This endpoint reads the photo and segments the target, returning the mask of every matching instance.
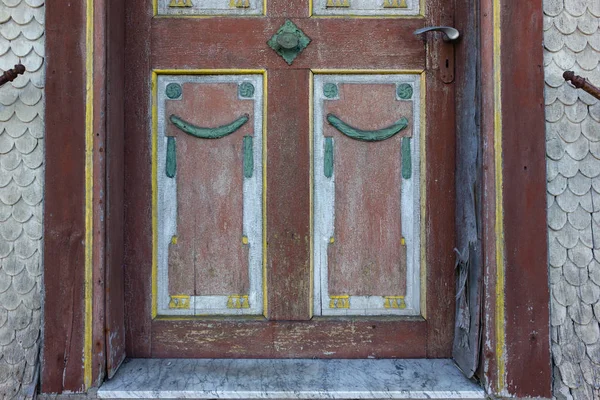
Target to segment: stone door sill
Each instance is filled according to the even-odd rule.
[[[452,361],[447,359],[371,360],[254,359],[130,359],[123,364],[115,376],[100,387],[97,393],[98,398],[139,399],[362,399],[486,399],[485,392],[480,386],[464,377]]]

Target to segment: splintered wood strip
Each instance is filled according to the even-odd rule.
[[[123,263],[124,252],[123,243],[124,227],[123,223],[124,215],[124,139],[125,135],[124,126],[124,58],[125,23],[124,2],[117,0],[109,0],[107,23],[108,46],[108,54],[107,67],[109,76],[107,90],[107,134],[106,141],[107,173],[106,252],[106,357],[107,377],[112,377],[125,357],[125,327],[124,304]]]
[[[173,18],[159,18],[152,21],[152,66],[157,69],[182,68],[198,65],[204,68],[279,68],[287,67],[286,62],[265,44],[274,35],[286,19],[276,18],[217,18],[203,19],[200,25],[197,19]],[[423,26],[423,21],[418,19],[316,19],[293,20],[312,41],[293,63],[293,67],[319,69],[327,68],[376,69],[424,69],[425,47],[423,41],[413,35],[413,31]],[[185,40],[172,40],[175,32],[196,32],[186,36]]]
[[[310,318],[310,233],[309,220],[310,210],[309,187],[310,178],[309,173],[310,157],[309,152],[309,70],[275,70],[268,73],[267,146],[267,231],[267,274],[268,318],[276,320],[301,320]]]
[[[383,319],[375,321],[357,319],[337,320],[322,319],[309,321],[293,321],[221,320],[156,320],[153,325],[153,340],[152,357],[164,358],[169,357],[202,358],[315,358],[420,358],[426,356],[426,322],[412,319],[400,320]]]

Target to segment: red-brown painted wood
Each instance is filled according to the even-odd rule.
[[[446,56],[452,55],[453,44],[443,41],[441,35],[433,34],[426,39],[429,50],[427,54],[429,68],[426,74],[427,95],[426,100],[426,214],[424,220],[426,236],[426,275],[428,338],[428,358],[451,357],[454,326],[455,298],[455,290],[454,249],[456,241],[454,224],[455,218],[455,122],[455,96],[454,84],[443,83],[450,81],[446,66]],[[453,26],[454,11],[452,2],[441,0],[428,1],[427,24]]]
[[[420,358],[426,356],[426,324],[418,319],[392,320],[338,319],[334,320],[321,319],[310,321],[252,321],[202,320],[188,321],[156,320],[153,324],[153,357],[234,358],[343,358]],[[222,335],[215,335],[215,331],[222,331]]]
[[[200,20],[196,19],[157,18],[152,21],[152,67],[158,69],[181,68],[287,68],[286,62],[265,44],[284,22],[284,18],[213,18]],[[425,49],[423,41],[412,33],[424,24],[423,19],[351,19],[311,18],[313,19],[291,19],[312,41],[293,63],[293,69],[347,68],[352,69],[423,69],[425,65]],[[173,32],[196,32],[192,35],[187,33],[185,40],[173,40]]]
[[[264,0],[267,4],[267,17],[283,17],[287,18],[298,17],[308,17],[310,13],[309,4],[309,0],[296,0],[292,1],[286,0]]]
[[[543,17],[541,0],[519,3],[509,0],[503,0],[502,27],[502,133],[505,253],[505,281],[507,374],[506,379],[508,392],[517,397],[551,397],[551,369],[549,327],[549,301],[546,220],[546,191],[543,54],[541,46]]]
[[[496,353],[496,346],[497,342],[495,326],[496,304],[496,296],[495,291],[497,280],[495,220],[496,214],[496,205],[494,133],[494,63],[493,34],[494,30],[492,0],[481,1],[480,23],[481,27],[481,50],[480,54],[481,70],[481,121],[482,143],[482,212],[483,220],[482,235],[484,270],[484,278],[483,313],[485,317],[483,321],[482,346],[479,369],[477,373],[483,384],[489,391],[498,393],[498,357],[503,356]]]
[[[124,305],[123,264],[123,229],[123,191],[124,163],[123,152],[125,131],[124,130],[124,51],[125,27],[124,2],[117,0],[109,0],[107,4],[107,25],[111,27],[107,31],[107,95],[106,162],[106,274],[105,287],[106,361],[107,377],[112,377],[125,357],[125,328]]]
[[[125,229],[124,238],[125,255],[124,262],[126,345],[128,357],[149,357],[151,353],[151,278],[152,274],[151,173],[150,112],[148,105],[150,98],[150,77],[151,73],[149,60],[151,39],[149,25],[152,13],[152,3],[145,0],[133,0],[127,2],[125,6],[126,25],[125,58],[125,114],[124,167],[125,171],[124,182],[125,189],[124,224]]]
[[[367,130],[374,130],[389,126],[405,116],[409,121],[407,128],[385,141],[368,143],[352,139],[342,134],[324,120],[324,135],[333,137],[335,178],[334,232],[335,240],[328,248],[329,293],[333,295],[386,296],[404,296],[406,292],[406,246],[402,246],[401,194],[402,178],[401,137],[411,137],[413,124],[413,103],[396,99],[396,84],[338,84],[340,100],[324,100],[324,116],[332,113],[351,126]]]
[[[176,323],[171,321],[150,321],[150,308],[151,243],[149,147],[148,104],[138,99],[148,99],[149,65],[157,69],[266,68],[268,72],[267,145],[267,231],[267,317],[273,320],[304,320],[309,318],[310,302],[309,152],[309,68],[422,69],[426,65],[424,41],[411,35],[415,29],[424,25],[425,19],[377,19],[291,18],[313,41],[290,67],[265,44],[284,22],[285,18],[211,18],[205,19],[161,18],[149,19],[142,4],[137,0],[127,4],[129,17],[132,21],[127,50],[132,69],[127,80],[127,91],[131,96],[125,107],[132,120],[126,143],[127,236],[135,236],[135,240],[126,238],[127,263],[126,281],[129,286],[126,301],[130,326],[128,344],[133,356],[149,356],[149,346],[156,331],[148,332],[151,325]],[[428,208],[427,237],[434,247],[427,249],[429,298],[427,327],[433,332],[422,335],[432,348],[428,355],[436,357],[450,356],[454,305],[453,284],[453,187],[452,172],[454,167],[453,116],[444,111],[454,109],[451,86],[443,85],[439,57],[435,54],[428,63],[434,69],[428,73],[427,88],[432,105],[427,108],[428,115],[436,115],[440,119],[428,126],[428,168],[443,169],[442,182],[430,180],[427,189],[433,194]],[[173,341],[191,344],[185,338],[193,333],[189,324],[175,324],[170,332],[173,336],[152,345],[152,354],[169,354]],[[445,22],[452,11],[450,5],[434,3],[430,9],[433,20]],[[228,334],[224,327],[215,325],[208,335],[215,340]],[[398,357],[408,351],[404,343],[398,343],[394,350]],[[173,40],[173,32],[194,32],[182,40]],[[242,353],[253,346],[244,342],[235,347]],[[260,336],[265,345],[271,338]],[[381,351],[376,343],[370,351]],[[397,330],[406,322],[398,322]],[[441,50],[436,43],[433,51]]]
[[[309,70],[273,70],[268,72],[267,143],[267,204],[267,274],[268,318],[275,320],[304,320],[310,318],[310,232],[309,167],[310,163],[309,146]]]
[[[84,164],[85,148],[85,97],[85,60],[80,47],[85,41],[85,3],[78,2],[66,7],[48,7],[46,11],[46,66],[48,79],[46,83],[45,183],[44,242],[44,289],[46,294],[44,302],[44,336],[42,354],[41,386],[43,392],[80,391],[83,387],[84,294],[85,188]]]
[[[181,100],[166,101],[165,122],[173,114],[194,125],[205,127],[218,127],[229,123],[244,115],[249,115],[249,121],[235,132],[217,140],[199,139],[181,131],[171,123],[167,122],[167,136],[175,137],[177,156],[177,173],[175,177],[177,184],[177,241],[169,245],[169,293],[173,295],[194,295],[199,296],[248,294],[249,282],[247,246],[242,244],[243,228],[243,136],[252,136],[255,117],[253,100],[238,99],[238,85],[234,83],[201,84],[185,83],[182,88],[184,94]],[[165,170],[157,173],[165,175]]]
[[[101,28],[106,26],[106,0],[96,0],[94,4],[94,25],[93,52],[94,58],[93,91],[94,95],[92,109],[93,120],[92,201],[92,294],[92,315],[91,360],[91,380],[94,386],[101,384],[105,376],[106,357],[105,342],[105,269],[106,261],[105,257],[106,241],[105,219],[106,213],[106,112],[107,101],[105,93],[107,76],[106,30]]]

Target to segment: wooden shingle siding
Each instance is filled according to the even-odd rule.
[[[26,68],[25,74],[0,88],[0,399],[20,399],[31,398],[39,365],[38,351],[40,338],[41,313],[42,243],[42,214],[44,167],[44,97],[45,70],[44,61],[45,39],[44,35],[45,9],[43,0],[0,0],[0,71],[5,71],[22,61]]]
[[[551,334],[554,369],[554,393],[557,398],[591,399],[600,397],[600,317],[600,175],[600,101],[564,81],[562,74],[565,70],[572,70],[596,85],[600,84],[600,4],[597,0],[575,1],[544,0],[544,50],[546,121],[546,140],[550,287],[551,291]]]

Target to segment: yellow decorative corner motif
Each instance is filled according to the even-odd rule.
[[[193,5],[191,0],[171,0],[169,7],[192,7]]]
[[[326,8],[327,7],[350,7],[350,0],[327,0]]]
[[[400,309],[404,309],[406,308],[406,304],[404,298],[404,296],[384,296],[384,308],[388,309],[391,308]]]
[[[386,8],[408,8],[406,0],[384,0],[383,7]]]
[[[332,237],[330,237],[329,242],[331,244],[335,243],[335,239],[332,235]]]
[[[401,240],[401,244],[402,246],[406,246],[406,241],[404,237],[402,237]]]
[[[242,244],[247,245],[249,244],[249,240],[247,236],[245,234],[242,238]]]
[[[230,0],[230,5],[229,3],[230,8],[249,8],[250,6],[250,0]]]
[[[171,295],[170,297],[169,308],[172,309],[189,309],[190,307],[190,296],[188,295]]]
[[[227,304],[227,308],[232,309],[245,309],[250,308],[249,299],[248,300],[248,295],[231,295],[228,297]]]
[[[178,242],[178,237],[174,235],[173,237],[172,235],[171,244],[176,245]]]
[[[339,296],[330,296],[330,299],[329,308],[334,309],[336,308],[341,309],[349,309],[350,307],[350,296],[348,295],[341,295]]]

